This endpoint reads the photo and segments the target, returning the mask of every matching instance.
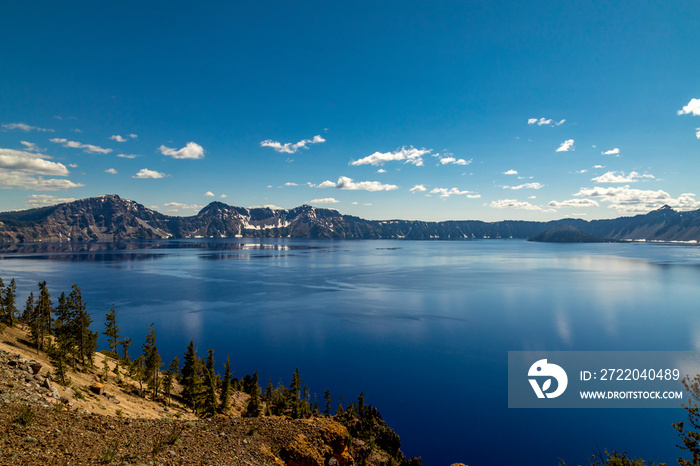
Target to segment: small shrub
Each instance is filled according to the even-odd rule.
[[[123,411],[122,409],[117,409],[116,412],[116,416],[118,417],[122,417],[124,416]]]
[[[22,406],[19,410],[15,420],[15,422],[23,426],[27,426],[32,424],[35,416],[33,411],[27,406]]]
[[[181,435],[184,430],[185,426],[179,424],[172,427],[172,431],[168,434],[155,440],[153,445],[152,454],[156,455],[160,453],[164,450],[166,446],[173,445],[177,443]]]

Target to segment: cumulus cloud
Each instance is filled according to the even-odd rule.
[[[0,148],[0,168],[10,170],[17,170],[32,174],[60,176],[67,176],[69,173],[68,169],[62,164],[45,160],[50,157],[41,154],[11,149]]]
[[[512,169],[511,169],[504,172],[501,174],[508,175],[516,175],[519,173],[516,170]]]
[[[574,143],[574,139],[570,139],[563,142],[557,150],[556,148],[556,152],[564,152],[571,151],[575,150]]]
[[[684,106],[681,110],[678,110],[678,115],[691,114],[696,116],[700,116],[700,99],[692,98],[688,104]]]
[[[473,159],[468,160],[468,161],[464,159],[457,159],[454,157],[445,157],[440,159],[440,164],[443,165],[449,164],[462,165],[468,165],[472,163]]]
[[[41,176],[33,176],[25,171],[17,170],[7,170],[0,167],[0,189],[10,189],[14,188],[41,191],[54,191],[80,187],[85,185],[76,183],[66,179],[45,179]]]
[[[650,174],[640,174],[636,171],[632,171],[628,176],[623,172],[609,171],[602,175],[591,179],[597,183],[623,183],[636,182],[640,179],[654,179],[655,177]]]
[[[208,191],[203,195],[206,197],[215,197],[215,194],[213,192],[209,191]]]
[[[645,190],[630,188],[629,185],[622,187],[609,187],[581,188],[574,196],[589,198],[599,198],[602,202],[609,203],[608,208],[614,209],[620,212],[631,213],[643,213],[658,209],[664,205],[668,205],[679,210],[694,210],[700,208],[700,202],[694,199],[695,194],[691,193],[683,193],[677,198],[673,198],[667,192],[660,190]]]
[[[598,169],[605,168],[605,166],[600,165],[596,165],[592,168]]]
[[[412,192],[410,193],[419,192],[423,192],[427,190],[424,186],[425,185],[419,184],[421,185],[416,185],[408,191]]]
[[[539,126],[547,125],[552,126],[559,126],[565,123],[566,119],[563,119],[558,122],[555,121],[551,119],[542,118],[536,119],[538,118],[530,118],[529,117],[528,122],[529,125],[533,125],[537,124]]]
[[[156,171],[145,168],[139,171],[136,175],[132,176],[132,178],[145,179],[158,179],[163,178],[169,176],[169,175]]]
[[[289,187],[298,186],[298,184],[293,182],[287,182],[283,185]]]
[[[696,136],[699,140],[700,138],[700,128],[696,128]]]
[[[612,155],[619,156],[620,152],[620,150],[619,148],[615,148],[613,149],[601,152],[601,154],[606,155]]]
[[[25,146],[25,150],[32,152],[43,152],[47,149],[41,148],[37,145],[33,143],[25,141],[20,141],[21,144]]]
[[[548,203],[549,207],[557,208],[574,207],[598,207],[599,203],[594,200],[590,199],[570,199],[560,202],[556,201],[552,201]]]
[[[534,210],[548,212],[553,212],[553,209],[549,209],[545,210],[540,207],[525,201],[520,201],[513,199],[503,199],[501,200],[492,201],[488,206],[493,208],[502,209]]]
[[[204,149],[198,144],[194,142],[188,142],[185,147],[177,150],[172,148],[169,148],[163,145],[159,146],[159,151],[164,155],[172,157],[176,159],[200,159],[204,157]]]
[[[319,198],[311,200],[310,203],[312,204],[316,203],[317,204],[323,204],[338,203],[341,201],[335,200],[337,199],[330,197],[332,198]]]
[[[388,172],[384,169],[381,168],[377,170],[377,173],[384,173]]]
[[[138,137],[137,135],[132,133],[133,134],[129,134],[125,137],[124,137],[120,135],[113,135],[108,139],[113,140],[119,142],[125,142],[129,139],[134,139]]]
[[[225,194],[221,194],[223,195],[220,195],[220,198],[224,199],[228,197],[229,196]]]
[[[118,173],[116,169],[112,168],[110,168],[104,171],[107,173],[112,174],[116,174]]]
[[[76,200],[75,198],[60,198],[56,196],[50,195],[41,195],[35,194],[29,196],[25,202],[28,207],[33,208],[56,205],[58,204],[72,202]]]
[[[53,129],[42,128],[33,126],[23,123],[5,123],[1,126],[6,130],[20,130],[26,132],[34,131],[43,132],[54,132]]]
[[[429,192],[432,194],[439,194],[443,198],[448,198],[453,195],[462,195],[470,199],[481,198],[481,195],[472,191],[462,190],[452,187],[454,188],[435,188]]]
[[[315,187],[321,188],[328,188],[330,187],[347,190],[385,191],[389,191],[398,189],[398,186],[389,184],[383,184],[377,181],[367,181],[355,182],[350,177],[341,176],[336,183],[328,180],[326,180]]]
[[[354,166],[367,165],[379,165],[387,162],[396,161],[400,161],[418,166],[423,166],[423,161],[422,156],[431,153],[433,149],[417,149],[412,146],[408,146],[392,152],[384,152],[386,153],[377,152],[358,160],[353,161],[349,164]]]
[[[308,149],[308,144],[316,144],[326,142],[326,140],[321,135],[317,135],[310,139],[305,139],[295,143],[282,143],[268,139],[263,141],[260,143],[261,147],[270,147],[274,150],[281,153],[285,153],[292,154],[296,152],[301,149]]]
[[[544,187],[544,185],[540,183],[536,182],[532,182],[534,183],[527,183],[515,186],[503,186],[503,189],[519,190],[522,189],[540,189]]]
[[[85,144],[75,141],[71,141],[64,138],[53,138],[49,140],[54,143],[59,143],[63,145],[63,147],[72,148],[83,149],[84,152],[89,153],[96,153],[107,154],[113,151],[109,148],[102,148],[102,147],[89,144]]]
[[[118,154],[117,157],[122,158],[133,159],[137,157],[139,157],[139,155],[133,154]]]

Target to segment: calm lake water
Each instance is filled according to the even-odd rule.
[[[17,279],[21,305],[40,279],[47,281],[54,300],[76,282],[81,288],[96,330],[102,331],[106,311],[114,302],[123,335],[132,337],[137,352],[152,321],[158,330],[158,346],[166,364],[176,355],[181,359],[190,338],[202,356],[212,347],[220,371],[228,354],[238,377],[258,371],[263,389],[269,379],[288,384],[296,367],[321,405],[325,388],[350,403],[362,391],[400,436],[406,456],[422,456],[426,466],[463,462],[472,466],[500,464],[555,465],[560,457],[570,464],[584,463],[595,448],[613,448],[652,461],[674,463],[680,452],[671,423],[687,419],[682,409],[525,409],[507,409],[507,353],[520,350],[700,350],[700,247],[654,244],[545,244],[514,240],[438,241],[362,240],[358,241],[252,240],[191,240],[97,247],[94,251],[73,252],[43,245],[0,253],[0,277]]]

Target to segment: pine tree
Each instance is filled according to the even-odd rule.
[[[288,396],[288,405],[291,410],[291,417],[294,419],[298,419],[302,417],[302,406],[300,401],[301,391],[301,378],[299,373],[299,369],[297,368],[293,375],[292,381],[289,387]]]
[[[116,311],[113,303],[106,316],[105,325],[105,331],[102,333],[107,337],[109,349],[114,352],[117,353],[119,342],[120,330],[116,322]]]
[[[16,307],[16,283],[14,277],[10,283],[5,289],[4,296],[2,296],[2,306],[4,310],[5,322],[11,327],[13,327],[15,322],[15,317],[18,311]]]
[[[46,281],[43,281],[38,284],[39,288],[39,296],[33,309],[29,324],[32,338],[36,346],[37,350],[43,350],[45,345],[45,339],[51,332],[51,315],[53,311],[49,292],[47,286]]]
[[[204,377],[206,393],[204,403],[204,416],[211,417],[215,415],[218,407],[216,393],[216,388],[217,382],[214,367],[213,349],[209,349],[207,359]]]
[[[258,375],[256,371],[252,378],[253,389],[245,412],[243,414],[244,417],[259,417],[262,411],[261,402],[261,397],[260,388],[258,384]]]
[[[326,389],[324,393],[325,404],[323,413],[327,416],[330,414],[330,411],[332,404],[331,394],[329,389]]]
[[[119,341],[119,345],[122,347],[123,355],[123,360],[127,361],[127,363],[130,359],[128,351],[129,348],[133,346],[132,339],[130,338],[126,338],[124,339]]]
[[[156,345],[156,339],[157,337],[154,323],[152,323],[142,348],[144,360],[144,367],[145,373],[144,377],[147,384],[152,393],[153,399],[157,398],[160,385],[159,373],[162,365],[161,358]]]
[[[231,390],[231,378],[232,374],[231,369],[230,357],[227,356],[227,360],[224,369],[224,374],[222,383],[222,387],[220,395],[220,399],[219,412],[225,414],[229,411],[229,398]]]
[[[21,318],[22,322],[26,324],[31,327],[31,323],[35,317],[35,308],[34,297],[33,292],[31,292],[27,299]]]
[[[171,392],[173,384],[173,380],[175,376],[179,369],[179,360],[176,356],[170,364],[163,378],[163,392],[167,400],[167,404],[169,405],[171,400]]]
[[[75,340],[65,293],[61,293],[55,313],[56,317],[54,323],[54,338],[52,344],[49,346],[48,353],[55,368],[54,374],[58,381],[63,385],[67,385],[67,379],[66,375],[68,362],[75,361],[74,355],[75,349]]]
[[[97,338],[89,328],[92,320],[86,309],[87,304],[83,301],[81,291],[77,284],[73,284],[70,294],[67,301],[68,312],[71,317],[72,322],[71,326],[73,330],[78,352],[78,357],[82,365],[85,365],[86,357],[92,366],[93,361],[93,353],[96,348]]]
[[[145,361],[144,355],[141,355],[133,361],[129,367],[128,375],[139,382],[139,396],[145,397],[144,396],[143,384],[146,378],[146,372],[144,367]]]
[[[189,342],[184,358],[183,366],[181,370],[183,390],[182,393],[183,397],[193,410],[197,413],[201,398],[201,388],[202,382],[198,372],[199,368],[199,362],[195,350],[193,341]]]

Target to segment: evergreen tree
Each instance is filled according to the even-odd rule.
[[[33,309],[29,324],[32,338],[36,346],[37,350],[43,350],[45,345],[45,338],[50,334],[52,325],[51,324],[52,304],[47,286],[46,281],[43,281],[38,284],[39,288],[39,296]]]
[[[244,417],[259,417],[262,411],[261,402],[261,397],[260,388],[258,384],[258,375],[256,371],[252,378],[253,388],[246,410],[243,414]]]
[[[59,382],[63,385],[67,384],[66,372],[68,363],[75,360],[74,356],[75,346],[75,339],[66,298],[65,293],[61,293],[55,313],[56,317],[54,323],[54,338],[52,343],[48,349],[48,353],[55,368],[55,376]]]
[[[206,364],[204,376],[206,393],[205,395],[203,411],[203,415],[210,418],[216,414],[218,406],[216,392],[216,388],[217,382],[214,367],[213,349],[209,349]]]
[[[202,382],[199,372],[199,361],[196,354],[193,341],[190,341],[184,356],[183,366],[181,370],[183,390],[182,392],[184,400],[188,403],[195,413],[197,413],[201,404]]]
[[[297,368],[293,375],[292,381],[289,387],[288,396],[288,406],[291,411],[291,417],[294,419],[298,419],[302,417],[302,405],[300,401],[301,391],[301,378],[299,373],[299,369]]]
[[[222,383],[222,387],[220,395],[220,399],[219,412],[226,414],[229,409],[229,398],[231,390],[231,378],[232,374],[231,369],[230,357],[227,356],[227,360],[224,369],[224,374]]]
[[[4,321],[5,321],[4,299],[2,299],[4,295],[4,287],[5,289],[4,283],[1,277],[0,278],[0,323]]]
[[[27,299],[21,318],[24,323],[31,327],[31,323],[35,317],[35,310],[34,297],[33,292],[31,292]]]
[[[105,325],[105,331],[102,333],[108,338],[108,345],[110,350],[117,353],[119,344],[120,330],[116,322],[116,311],[113,303],[106,316]]]
[[[123,359],[128,362],[130,359],[128,351],[129,348],[133,346],[132,339],[130,338],[126,338],[124,339],[119,341],[119,345],[122,347],[123,355]]]
[[[144,365],[145,363],[145,359],[144,355],[141,355],[133,361],[130,365],[128,375],[139,382],[139,396],[145,397],[144,396],[143,384],[146,378],[146,373]]]
[[[170,364],[167,371],[165,373],[163,379],[163,392],[169,406],[171,399],[171,392],[173,384],[173,380],[175,375],[179,369],[179,360],[176,356]]]
[[[18,311],[16,307],[16,283],[14,277],[10,283],[5,289],[4,295],[2,297],[2,307],[4,311],[5,322],[11,327],[14,326],[15,321],[15,317]]]
[[[340,396],[338,405],[335,416],[340,416],[342,415],[344,411],[343,404],[343,398],[344,397]]]
[[[330,410],[332,405],[332,401],[330,391],[329,389],[326,389],[324,393],[325,404],[323,413],[327,416],[330,414]]]
[[[154,323],[152,323],[142,348],[144,360],[144,369],[145,373],[144,377],[147,384],[152,393],[153,399],[157,398],[160,385],[159,373],[162,365],[161,358],[156,345],[156,339],[157,337]]]
[[[81,291],[77,284],[73,284],[70,294],[67,301],[68,312],[72,321],[71,326],[73,330],[77,347],[78,357],[82,365],[85,365],[86,357],[92,366],[93,360],[93,354],[96,348],[97,338],[97,334],[93,335],[93,332],[88,328],[93,321],[86,309],[87,304],[83,301]]]

